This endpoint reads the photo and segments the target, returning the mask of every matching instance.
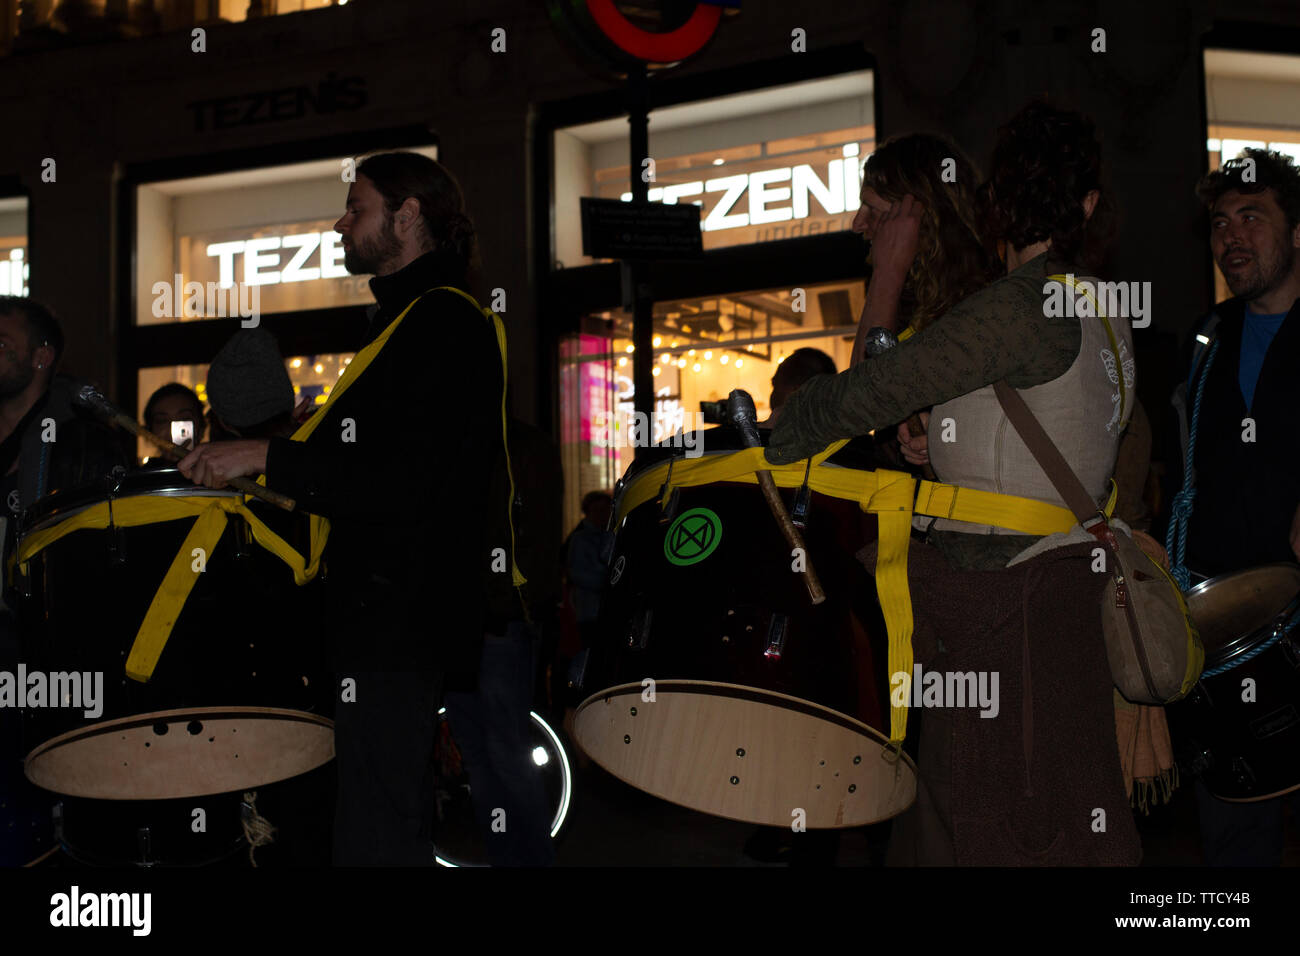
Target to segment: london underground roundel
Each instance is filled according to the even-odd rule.
[[[663,66],[680,62],[701,51],[714,34],[720,22],[724,6],[740,7],[740,0],[711,0],[692,4],[689,0],[639,0],[637,6],[642,12],[641,16],[629,16],[620,6],[619,0],[549,0],[548,5],[552,20],[560,31],[577,44],[588,59],[621,71],[640,64]],[[662,28],[657,30],[647,27],[657,18]],[[648,7],[652,15],[644,15]]]

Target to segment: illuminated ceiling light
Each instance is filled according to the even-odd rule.
[[[720,158],[715,158],[711,163],[716,166],[723,165],[725,161],[723,158],[719,157]]]
[[[653,341],[652,343],[654,347],[659,347],[662,342],[662,337],[657,335],[653,337]]]
[[[690,357],[694,357],[696,355],[696,351],[695,349],[691,349],[687,352]]]
[[[342,360],[344,365],[349,365],[352,360],[351,356]]]
[[[629,344],[625,350],[629,354],[634,352],[635,347],[633,344]]]
[[[660,366],[654,366],[652,369],[652,375],[657,377],[661,374],[661,370]]]
[[[711,360],[712,356],[711,350],[706,350],[703,356],[705,360]]]
[[[322,363],[316,363],[314,367],[314,371],[319,374],[323,372],[324,367]]]
[[[747,351],[752,352],[753,350],[753,345],[751,344],[746,346]]]
[[[686,365],[686,360],[683,358],[679,358],[676,364],[679,369],[684,369]]]
[[[627,359],[625,356],[619,358],[618,363],[617,363],[619,367],[625,367],[627,364]]]
[[[675,349],[678,345],[678,344],[677,340],[672,340],[671,343],[671,347]]]
[[[664,353],[660,356],[660,360],[662,364],[668,364],[672,361],[672,357],[668,353]]]
[[[296,369],[301,367],[302,363],[302,358],[294,358],[290,363],[291,367]]]
[[[744,359],[738,358],[735,363],[735,368],[739,368],[743,367]]]
[[[777,362],[778,365],[784,361],[786,356],[783,354],[778,355]]]
[[[341,368],[337,370],[337,374],[341,377],[344,373],[345,369]]]
[[[702,369],[701,364],[697,362],[693,366],[693,372],[699,373]]]
[[[723,353],[720,357],[719,360],[721,364],[726,365],[729,360],[729,356],[727,353]]]

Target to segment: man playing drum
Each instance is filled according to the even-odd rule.
[[[890,862],[925,864],[1134,864],[1141,847],[1124,788],[1115,735],[1111,678],[1101,633],[1100,596],[1106,577],[1093,571],[1089,544],[1065,545],[1009,567],[1010,562],[1042,537],[942,518],[907,556],[916,624],[913,655],[928,670],[999,675],[1003,706],[986,720],[971,707],[928,710],[921,723],[918,804],[896,822]],[[1010,426],[990,388],[1003,379],[1019,391],[1100,506],[1105,500],[1132,394],[1130,331],[1122,316],[1108,319],[1120,345],[1110,342],[1103,322],[1049,308],[1057,274],[1086,275],[1082,266],[1104,227],[1108,205],[1101,186],[1100,152],[1090,120],[1041,104],[1030,104],[1003,129],[990,167],[991,234],[1006,241],[1006,276],[977,292],[895,348],[836,377],[815,377],[789,400],[766,453],[772,463],[798,462],[834,441],[903,420],[914,411],[935,403],[929,454],[941,481],[1060,504],[1060,498]]]
[[[491,544],[485,515],[508,504],[487,500],[494,470],[503,467],[503,363],[491,321],[457,289],[466,289],[475,236],[458,185],[439,164],[417,153],[384,153],[362,160],[338,224],[349,273],[375,275],[370,284],[378,304],[354,366],[368,362],[354,379],[345,373],[329,402],[303,428],[316,427],[301,441],[282,438],[203,444],[178,465],[196,483],[219,489],[232,477],[265,473],[269,487],[296,498],[301,509],[331,520],[327,551],[332,649],[340,684],[335,731],[339,784],[333,860],[339,865],[434,865],[432,788],[426,779],[434,747],[441,693],[448,673],[473,673],[481,652]],[[438,390],[448,401],[445,421],[428,415],[430,364],[452,341],[455,357],[437,365]]]
[[[1210,212],[1210,249],[1234,297],[1218,305],[1196,331],[1206,347],[1196,349],[1200,367],[1190,384],[1189,405],[1201,391],[1194,451],[1195,496],[1188,526],[1186,562],[1192,582],[1270,563],[1300,560],[1300,385],[1294,372],[1300,341],[1300,171],[1287,155],[1251,148],[1201,181],[1196,192]],[[1210,865],[1280,865],[1283,845],[1283,798],[1243,803],[1219,801],[1199,781],[1197,789],[1204,854]]]

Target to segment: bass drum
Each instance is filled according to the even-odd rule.
[[[828,599],[813,607],[789,550],[757,484],[722,482],[678,489],[665,512],[657,495],[623,514],[614,538],[598,646],[592,648],[586,686],[604,688],[583,701],[575,716],[575,740],[593,760],[632,786],[692,809],[744,822],[785,827],[800,819],[810,828],[856,827],[902,813],[915,799],[916,769],[909,756],[888,751],[884,654],[872,654],[870,631],[882,634],[873,578],[854,556],[876,535],[876,519],[852,501],[811,492],[804,531],[808,560],[820,577]],[[703,431],[705,457],[730,454],[742,444],[733,428]],[[876,462],[850,444],[820,467],[870,470]],[[659,449],[630,468],[622,487],[626,489],[675,451]],[[795,489],[783,489],[786,506],[794,513]]]
[[[318,768],[333,758],[332,692],[325,659],[320,581],[298,587],[288,566],[255,542],[248,521],[232,512],[211,554],[195,554],[189,570],[197,576],[151,679],[146,684],[126,677],[124,665],[154,596],[173,562],[197,522],[194,516],[106,526],[105,516],[139,514],[153,504],[178,498],[235,499],[239,493],[196,487],[172,467],[114,476],[111,484],[60,492],[38,501],[26,514],[19,548],[41,546],[27,561],[19,626],[29,685],[48,684],[45,696],[28,695],[25,718],[27,776],[36,785],[73,797],[106,800],[167,800],[250,790]],[[283,513],[254,500],[247,507],[301,554],[307,554],[307,515]]]
[[[1278,563],[1216,577],[1192,588],[1186,595],[1189,612],[1201,635],[1207,657],[1201,679],[1187,698],[1167,708],[1183,763],[1200,774],[1209,791],[1225,801],[1245,802],[1269,799],[1300,788],[1300,636],[1295,629],[1300,620],[1300,566]]]

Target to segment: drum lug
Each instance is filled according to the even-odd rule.
[[[567,684],[570,690],[581,690],[584,685],[590,654],[590,648],[582,648],[571,661],[568,669]]]
[[[627,646],[634,650],[644,650],[647,646],[653,615],[653,608],[641,608],[634,614],[631,629],[627,641]]]
[[[1232,772],[1236,781],[1241,788],[1249,792],[1254,792],[1257,784],[1256,777],[1247,760],[1243,757],[1237,756],[1232,759]]]
[[[1283,656],[1294,669],[1300,670],[1300,646],[1298,646],[1295,637],[1291,634],[1284,634],[1280,640]]]
[[[668,495],[668,500],[661,513],[659,520],[660,525],[670,523],[676,515],[678,509],[680,497],[680,487],[674,487]]]
[[[1190,760],[1190,770],[1193,775],[1198,776],[1213,768],[1214,764],[1214,759],[1212,754],[1209,750],[1202,749]]]
[[[796,493],[790,515],[792,523],[801,530],[805,529],[810,505],[811,496],[809,486],[805,484],[800,486]]]
[[[781,660],[785,647],[789,618],[784,614],[773,614],[769,627],[767,648],[764,653],[765,658],[771,660]]]
[[[140,860],[138,865],[146,867],[153,867],[157,861],[153,860],[151,830],[149,826],[142,827],[137,830],[137,845],[140,855]]]

